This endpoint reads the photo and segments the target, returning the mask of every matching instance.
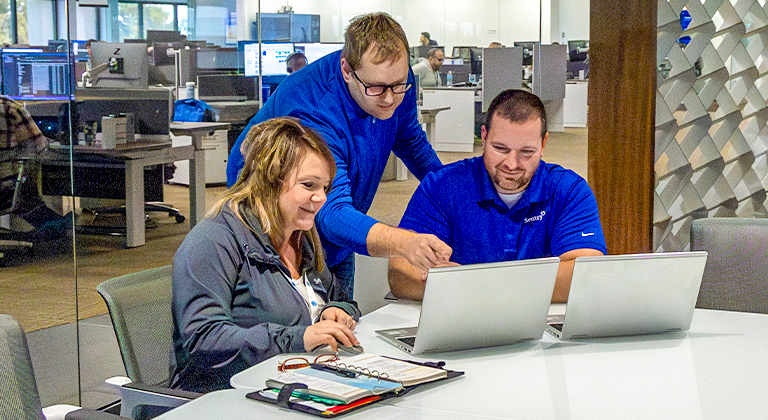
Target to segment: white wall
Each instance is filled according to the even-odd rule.
[[[512,45],[514,41],[539,41],[539,23],[541,16],[538,1],[527,0],[355,0],[261,0],[261,13],[276,13],[281,6],[290,5],[295,13],[306,14],[319,14],[321,18],[321,41],[330,42],[343,41],[343,33],[350,19],[359,14],[375,11],[383,11],[391,14],[404,28],[410,45],[417,45],[421,31],[430,32],[431,36],[450,50],[454,46],[463,45],[486,46],[493,41],[498,41],[505,45]],[[547,30],[542,37],[544,42],[558,41],[558,32],[566,30],[579,35],[581,40],[589,37],[589,0],[544,0],[546,10],[544,15],[547,20],[543,28]],[[256,20],[257,1],[238,0],[238,36],[242,39],[250,39],[250,23]]]
[[[585,40],[589,39],[590,0],[559,0],[559,42],[563,43],[569,40]],[[565,35],[563,38],[563,32]]]

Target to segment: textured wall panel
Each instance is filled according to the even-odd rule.
[[[658,80],[655,140],[655,190],[653,242],[655,251],[676,251],[689,249],[689,229],[692,219],[700,217],[767,217],[768,158],[768,3],[764,0],[658,0],[657,57]],[[685,8],[693,19],[685,31],[680,27],[679,16]],[[691,37],[687,45],[678,42],[679,37]]]

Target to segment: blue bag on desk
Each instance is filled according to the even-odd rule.
[[[179,100],[174,102],[174,112],[173,121],[178,122],[214,122],[213,111],[209,105],[202,101],[192,98]]]

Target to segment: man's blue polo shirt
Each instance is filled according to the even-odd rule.
[[[470,264],[558,256],[575,249],[588,248],[607,253],[595,198],[586,181],[575,173],[560,166],[541,161],[530,183],[517,203],[510,209],[501,201],[485,168],[481,156],[451,164],[425,177],[413,196],[399,226],[422,233],[434,234],[453,248],[451,261],[461,264]]]
[[[400,157],[409,169],[418,179],[422,179],[427,173],[442,166],[418,122],[416,102],[417,90],[410,88],[392,117],[386,120],[379,120],[369,115],[353,100],[343,79],[340,66],[341,51],[337,51],[317,60],[284,80],[263,107],[249,123],[233,147],[227,165],[227,185],[233,186],[244,163],[239,149],[247,133],[253,125],[274,117],[291,116],[300,119],[303,124],[317,131],[329,146],[336,160],[337,171],[328,200],[316,217],[316,222],[326,253],[327,265],[334,266],[353,252],[367,255],[366,237],[370,229],[377,221],[365,214],[370,207],[391,152]],[[409,71],[409,81],[413,81],[413,74]]]

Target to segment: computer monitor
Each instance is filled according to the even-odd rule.
[[[261,43],[261,55],[263,58],[261,66],[263,76],[287,76],[286,64],[285,63],[287,57],[294,52],[294,43]],[[242,51],[243,60],[242,61],[245,76],[257,76],[259,73],[259,46],[258,42],[245,41],[239,41],[239,51]]]
[[[514,42],[514,47],[523,47],[523,66],[533,65],[533,50],[535,42],[531,41],[529,42]]]
[[[14,53],[35,52],[44,52],[44,48],[39,48],[17,47],[9,47],[7,48],[2,48],[2,53]]]
[[[255,77],[240,75],[200,75],[197,77],[198,95],[199,99],[205,101],[236,101],[253,100],[258,99],[257,90],[258,83]]]
[[[73,84],[72,73],[67,53],[23,52],[10,52],[4,50],[2,56],[2,77],[3,94],[13,99],[20,100],[69,100],[73,98],[72,88]]]
[[[311,63],[324,56],[333,52],[340,50],[344,47],[344,43],[295,43],[295,52],[302,52],[307,58],[307,64]]]
[[[155,42],[152,44],[153,60],[155,66],[168,65],[175,65],[175,57],[173,50],[183,49],[185,45],[184,42],[179,41],[177,42]]]
[[[76,61],[80,61],[82,62],[89,61],[90,57],[86,45],[87,41],[73,40],[72,42],[72,46],[71,50],[74,57]]]
[[[197,69],[197,74],[202,74],[214,72],[236,72],[238,69],[238,51],[234,48],[206,48],[193,51],[195,65]]]
[[[186,36],[181,34],[180,31],[166,30],[147,30],[146,37],[146,41],[149,45],[155,42],[173,42],[182,41],[186,40]]]
[[[412,58],[426,57],[426,56],[428,52],[431,48],[435,48],[435,46],[427,45],[428,46],[418,45],[420,46],[415,46],[410,48]],[[443,48],[441,47],[436,47],[439,48]]]
[[[146,44],[109,43],[105,42],[95,42],[91,44],[92,56],[91,82],[93,87],[109,87],[146,89],[148,85],[148,56]],[[98,67],[104,65],[106,67]]]
[[[48,40],[48,51],[51,52],[67,52],[67,40],[60,39],[58,40]]]
[[[574,62],[584,61],[588,58],[589,48],[589,40],[574,40],[568,41],[569,61]]]

